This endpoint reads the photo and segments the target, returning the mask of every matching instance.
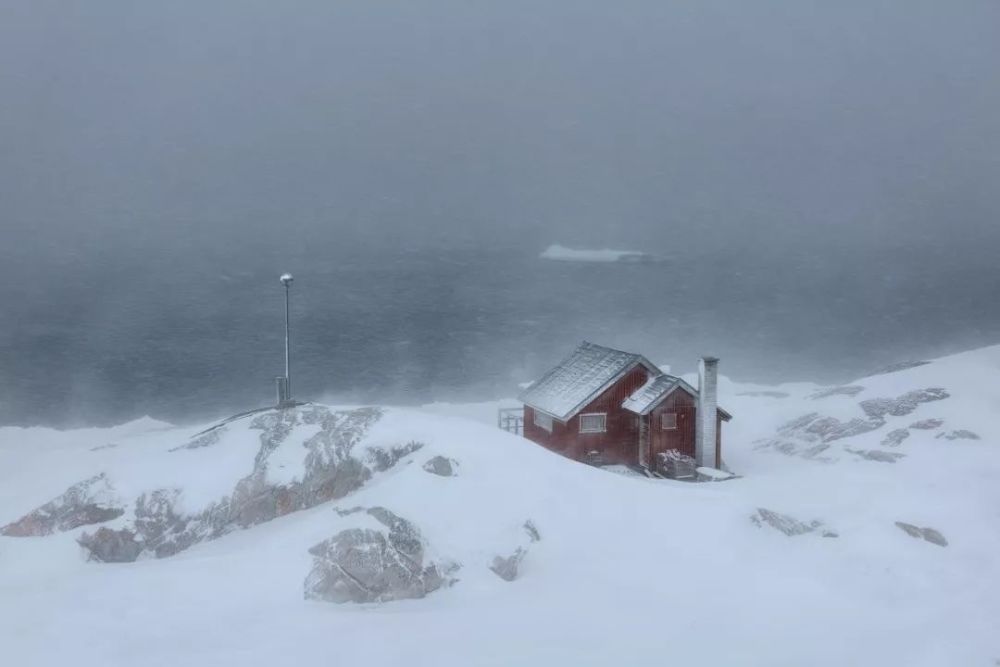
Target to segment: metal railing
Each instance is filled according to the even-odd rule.
[[[523,435],[524,431],[524,412],[522,407],[515,408],[498,408],[497,423],[498,428],[517,435]]]

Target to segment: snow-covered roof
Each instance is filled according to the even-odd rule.
[[[647,413],[655,407],[661,400],[681,383],[680,379],[667,374],[650,377],[644,385],[623,401],[622,408],[641,415]]]
[[[567,420],[637,365],[642,364],[652,373],[659,373],[658,369],[641,355],[608,348],[584,341],[570,355],[528,388],[520,396],[520,400],[530,407],[548,414],[561,421]]]

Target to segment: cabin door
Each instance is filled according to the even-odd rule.
[[[673,449],[679,450],[683,454],[694,457],[694,452],[695,407],[671,407],[655,409],[650,415],[649,431],[650,435],[650,452],[653,464],[657,463],[657,454]]]

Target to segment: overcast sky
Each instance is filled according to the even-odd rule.
[[[40,253],[63,240],[129,248],[229,235],[253,236],[272,226],[389,243],[517,234],[614,246],[685,234],[680,243],[767,238],[776,243],[842,237],[872,242],[903,232],[946,242],[957,234],[991,234],[1000,205],[1000,5],[994,0],[874,0],[524,1],[262,1],[0,0],[0,214],[6,231],[36,230],[27,251]]]
[[[844,379],[882,363],[998,342],[1000,315],[993,312],[1000,223],[1000,4],[995,0],[281,0],[0,0],[0,421],[85,419],[103,409],[115,417],[253,406],[278,368],[278,330],[268,318],[278,272],[303,273],[302,343],[313,351],[303,385],[373,401],[401,382],[410,401],[430,400],[432,384],[458,392],[471,381],[504,396],[580,337],[634,346],[678,364],[709,348],[743,377]],[[674,258],[651,287],[631,285],[627,275],[587,276],[604,313],[580,310],[575,277],[553,278],[544,267],[444,257],[397,261],[402,250],[451,247],[508,250],[530,259],[549,244],[646,250]]]

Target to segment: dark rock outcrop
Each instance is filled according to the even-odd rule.
[[[438,455],[425,462],[423,466],[423,470],[436,475],[447,477],[456,476],[457,472],[458,462],[452,459]]]
[[[936,437],[937,439],[956,440],[980,440],[980,436],[977,434],[971,431],[963,429],[953,430],[947,433],[939,433]]]
[[[919,527],[913,524],[897,521],[895,525],[912,537],[921,539],[941,547],[946,547],[948,543],[944,536],[940,532],[935,529],[927,527]]]
[[[69,487],[64,493],[21,518],[0,529],[0,534],[12,537],[41,536],[74,529],[80,526],[98,524],[120,517],[125,513],[125,509],[116,498],[114,488],[103,473]]]
[[[523,547],[519,547],[510,555],[505,557],[501,556],[495,556],[489,568],[502,579],[509,582],[513,581],[517,578],[520,564],[527,552]]]
[[[879,450],[865,450],[845,448],[846,451],[867,460],[885,463],[895,463],[900,459],[905,457],[905,454],[894,452],[887,452]]]
[[[84,534],[79,541],[80,545],[88,551],[88,559],[108,563],[123,563],[135,561],[143,550],[143,545],[136,538],[136,534],[128,530],[113,530],[101,526],[94,534]]]
[[[516,580],[519,574],[521,563],[528,552],[530,545],[541,540],[540,533],[532,520],[528,520],[522,525],[527,541],[516,547],[509,555],[499,555],[495,556],[489,566],[490,570],[503,580],[510,582]]]
[[[884,375],[922,366],[929,364],[931,362],[925,361],[905,361],[888,365],[871,373],[871,375]]]
[[[884,446],[897,447],[910,436],[909,430],[905,428],[900,429],[895,429],[887,433],[881,444]]]
[[[852,397],[864,391],[864,387],[859,385],[845,385],[819,390],[810,395],[809,398],[813,400],[818,400],[835,396],[845,396]]]
[[[938,428],[943,425],[944,421],[942,419],[933,418],[922,420],[910,424],[909,428],[919,430],[933,430]]]
[[[866,414],[873,419],[882,419],[886,416],[904,416],[910,414],[922,403],[944,400],[951,395],[943,388],[936,387],[912,391],[906,393],[894,399],[882,398],[871,399],[859,402],[859,405]]]
[[[314,557],[313,568],[305,580],[304,591],[305,598],[341,603],[351,602],[358,603],[386,602],[392,600],[421,598],[432,592],[455,581],[449,576],[459,569],[455,564],[425,563],[424,545],[419,532],[411,523],[381,506],[367,510],[368,514],[385,526],[389,531],[355,528],[342,531],[333,537],[312,547],[309,551]]]
[[[758,527],[768,526],[788,536],[795,536],[818,532],[824,537],[836,538],[838,534],[831,530],[825,529],[822,521],[816,520],[806,523],[791,516],[763,508],[758,508],[755,514],[751,515],[751,521]]]
[[[367,431],[382,415],[376,407],[344,411],[332,411],[322,406],[307,405],[291,409],[261,411],[252,416],[251,429],[260,431],[258,448],[249,474],[235,483],[231,493],[196,513],[181,510],[181,491],[177,489],[155,489],[141,495],[135,503],[130,524],[118,530],[120,541],[135,541],[140,547],[134,557],[147,553],[158,557],[171,556],[200,542],[218,537],[236,529],[251,527],[283,515],[342,497],[360,488],[376,473],[386,470],[423,445],[413,442],[389,449],[369,448],[359,451],[356,447]],[[318,425],[320,429],[305,441],[294,445],[302,448],[303,463],[301,473],[288,481],[274,482],[268,476],[271,455],[289,438],[295,427],[302,424]],[[219,434],[232,426],[221,426],[194,438],[197,447],[212,446],[204,440],[211,433]],[[100,544],[95,536],[83,535],[80,542],[85,548]],[[105,533],[101,541],[112,539]],[[133,550],[121,550],[124,555]]]
[[[865,419],[860,417],[845,421],[813,412],[791,421],[779,428],[776,437],[757,441],[756,446],[771,448],[783,453],[809,458],[822,459],[821,455],[829,449],[832,442],[878,430],[887,425],[887,416],[904,416],[911,413],[922,403],[943,400],[950,396],[944,388],[929,388],[908,392],[896,398],[880,398],[864,400],[858,404],[865,414]],[[898,459],[901,455],[874,452],[870,456],[855,451],[855,453],[876,461],[886,462]],[[899,439],[892,447],[903,441],[901,435],[895,431],[886,438]]]

